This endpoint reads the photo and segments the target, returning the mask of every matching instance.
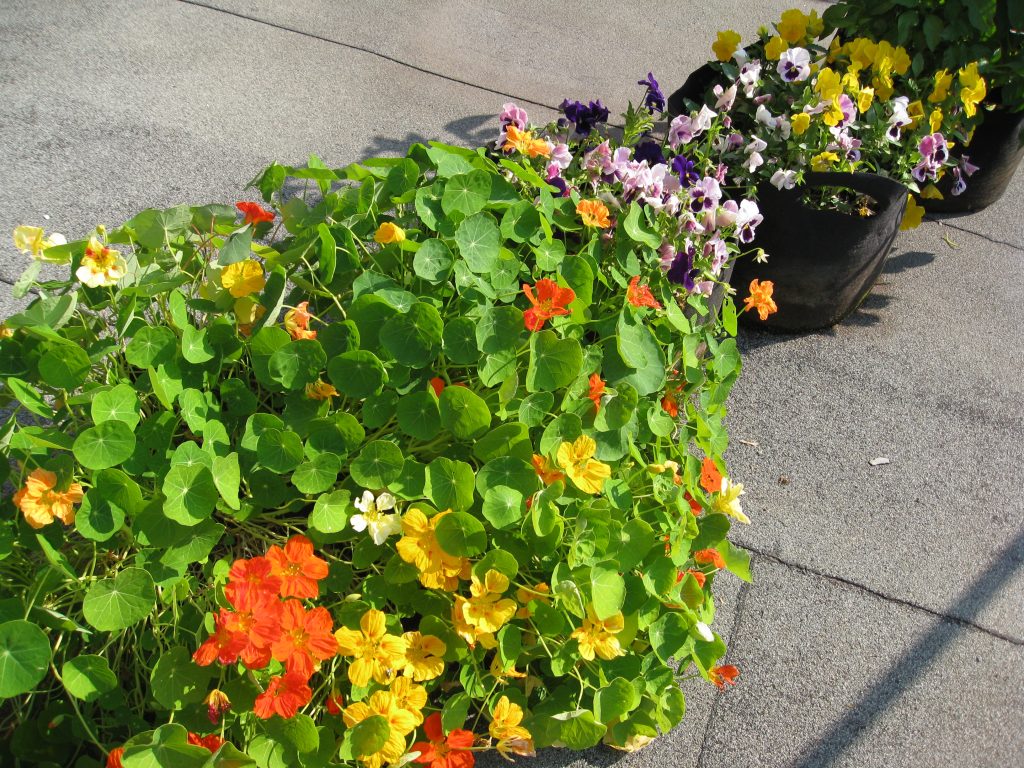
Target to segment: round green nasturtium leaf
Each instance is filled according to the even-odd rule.
[[[617,677],[594,695],[594,709],[597,720],[606,724],[614,720],[620,719],[640,705],[640,697],[633,685],[625,678]]]
[[[434,284],[444,282],[451,274],[454,263],[454,257],[447,245],[439,239],[432,238],[422,242],[414,257],[413,266],[415,274],[422,279]]]
[[[94,395],[91,405],[91,413],[93,421],[97,424],[109,421],[118,421],[123,422],[133,429],[140,423],[139,403],[136,391],[128,383],[120,383],[110,389],[99,392]]]
[[[257,445],[257,459],[262,466],[278,474],[285,474],[295,469],[303,459],[303,448],[301,439],[296,433],[289,430],[283,430],[269,429],[260,435]]]
[[[653,649],[660,660],[667,663],[669,659],[679,653],[689,637],[690,622],[678,612],[668,612],[659,617],[649,628],[649,638]]]
[[[91,702],[117,687],[117,678],[104,657],[96,655],[82,655],[65,662],[62,668],[61,675],[65,687],[72,696],[87,702]]]
[[[603,563],[595,565],[591,568],[591,583],[592,603],[597,617],[602,620],[607,619],[621,612],[625,597],[625,584],[623,578],[618,571],[616,562],[611,564]]]
[[[380,392],[387,379],[387,374],[381,361],[371,352],[364,350],[357,350],[339,355],[330,360],[328,367],[328,378],[341,394],[351,398],[361,399]]]
[[[606,727],[595,720],[593,713],[587,710],[583,710],[560,722],[560,741],[573,750],[581,750],[588,749],[597,745],[606,732]]]
[[[533,449],[527,426],[519,422],[510,422],[499,425],[474,443],[473,452],[476,457],[485,462],[504,456],[514,456],[528,461],[532,457]]]
[[[477,274],[485,274],[491,271],[500,255],[500,245],[501,239],[499,227],[493,216],[485,212],[480,212],[468,217],[459,224],[454,238],[458,246],[460,255],[470,270]]]
[[[308,520],[309,527],[326,534],[338,533],[344,529],[354,508],[351,503],[351,493],[347,490],[341,489],[328,493],[324,493],[317,499]]]
[[[384,323],[391,317],[397,313],[397,308],[380,296],[370,293],[364,293],[354,300],[348,311],[348,318],[354,322],[358,331],[361,348],[373,350],[379,348],[379,332]]]
[[[47,345],[47,349],[37,362],[41,380],[49,386],[65,390],[75,390],[84,383],[91,367],[91,362],[87,353],[82,347],[74,344],[61,344],[56,343]]]
[[[462,511],[472,506],[474,498],[474,475],[472,466],[466,462],[440,457],[433,460],[427,465],[425,475],[424,493],[438,510],[451,509]]]
[[[501,233],[504,238],[521,244],[529,240],[540,231],[540,216],[536,206],[529,200],[519,200],[507,209],[501,221]]]
[[[181,347],[182,357],[189,363],[200,365],[213,359],[216,353],[208,337],[207,328],[198,329],[187,323],[182,330]]]
[[[491,414],[484,400],[466,387],[450,386],[444,389],[439,399],[441,424],[459,440],[472,440],[487,431],[491,421]]]
[[[320,745],[320,735],[314,721],[307,715],[299,713],[289,718],[275,717],[263,723],[267,731],[276,743],[288,745],[301,754],[308,754],[317,750]],[[332,736],[330,743],[333,747],[335,743]],[[318,762],[314,764],[327,764]]]
[[[145,569],[130,567],[118,573],[115,577],[103,579],[93,583],[85,595],[83,603],[83,613],[87,622],[97,630],[108,632],[119,631],[135,624],[145,618],[153,609],[156,603],[156,593],[153,578]]]
[[[484,495],[482,510],[484,517],[497,529],[507,528],[522,519],[525,511],[524,496],[519,490],[505,486],[496,486],[489,489]]]
[[[96,470],[116,466],[132,456],[136,445],[136,438],[132,428],[122,421],[107,421],[82,431],[75,440],[73,446],[73,452],[76,459],[84,468]]]
[[[441,428],[441,418],[437,400],[433,393],[423,391],[406,395],[400,399],[397,405],[397,418],[400,429],[409,436],[424,441],[429,440],[437,436]]]
[[[202,464],[179,464],[171,467],[164,479],[162,486],[162,492],[165,498],[163,509],[165,515],[170,519],[182,525],[193,526],[210,517],[219,494],[210,469]]]
[[[321,371],[327,366],[327,357],[320,343],[314,339],[301,339],[292,342],[276,350],[271,356],[268,363],[268,372],[271,378],[287,390],[297,390],[317,381]]]
[[[539,479],[533,466],[522,459],[512,456],[502,456],[488,462],[478,471],[476,478],[476,487],[479,494],[484,497],[490,489],[500,486],[517,489],[525,496],[532,495],[539,487]]]
[[[476,364],[480,355],[476,338],[476,324],[471,318],[459,317],[446,324],[443,333],[443,347],[444,353],[448,359],[457,364]]]
[[[36,624],[23,620],[13,620],[0,624],[0,699],[14,697],[32,690],[45,677],[51,658],[51,647],[47,636]]]
[[[341,469],[341,459],[336,455],[329,453],[322,453],[313,459],[300,464],[295,470],[291,479],[294,486],[303,494],[309,495],[324,492],[336,483],[338,474]]]
[[[467,173],[453,176],[446,182],[441,202],[443,212],[449,216],[456,212],[466,216],[472,216],[485,208],[488,202],[491,190],[491,175],[483,170],[475,169]]]
[[[554,395],[550,392],[539,392],[528,395],[521,403],[519,410],[519,417],[522,422],[529,427],[536,427],[541,425],[553,408],[554,404]]]
[[[269,362],[273,354],[279,349],[291,343],[292,339],[289,333],[282,328],[267,325],[263,327],[252,336],[249,342],[249,349],[253,372],[259,382],[274,391],[278,391],[280,385],[270,376],[269,367]]]
[[[103,493],[94,489],[86,493],[78,510],[75,517],[75,527],[84,538],[100,542],[107,541],[122,528],[125,518],[125,510],[116,504],[107,499]]]
[[[393,443],[385,440],[377,440],[366,444],[350,465],[350,473],[353,480],[363,488],[374,490],[386,487],[401,475],[404,462],[404,458],[401,449]]]
[[[532,334],[530,342],[530,357],[526,380],[526,387],[529,392],[550,392],[568,386],[579,375],[583,361],[582,347],[576,339],[559,339],[555,331],[545,330]]]
[[[462,691],[446,697],[442,712],[442,726],[447,734],[456,729],[462,729],[468,716],[469,710],[472,704],[472,698],[466,693]]]
[[[378,429],[388,423],[396,414],[399,398],[398,394],[394,390],[387,389],[378,394],[367,397],[364,401],[360,412],[360,416],[363,426],[368,429]]]
[[[196,704],[207,695],[207,685],[214,673],[212,668],[199,667],[192,659],[191,654],[183,647],[176,645],[160,656],[152,670],[150,680],[150,688],[154,699],[162,706],[171,710],[178,710],[188,704]]]
[[[156,325],[158,326],[143,326],[135,335],[128,344],[125,351],[125,356],[128,363],[139,368],[155,367],[159,363],[164,362],[175,354],[177,343],[177,337],[169,327]]]
[[[374,715],[361,721],[346,732],[346,739],[352,744],[352,752],[356,757],[371,755],[382,749],[390,735],[390,727],[386,718],[379,715]]]
[[[380,331],[380,340],[384,348],[398,363],[414,368],[421,368],[434,361],[440,352],[443,332],[443,323],[439,312],[433,305],[423,302],[417,302],[412,305],[407,312],[395,315],[385,322]]]
[[[487,535],[483,524],[476,518],[466,512],[453,512],[443,517],[438,523],[435,530],[438,542],[442,549],[450,555],[460,557],[468,557],[478,555],[486,549],[487,543]]]
[[[489,570],[495,570],[505,575],[511,580],[518,575],[518,562],[515,556],[509,552],[501,549],[491,549],[474,564],[472,569],[474,574],[482,581]]]
[[[213,457],[211,470],[215,484],[221,497],[230,508],[236,510],[240,509],[239,489],[241,477],[239,461],[237,453],[232,452],[226,456],[217,456]]]

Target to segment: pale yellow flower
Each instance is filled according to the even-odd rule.
[[[76,277],[86,286],[94,288],[114,285],[125,276],[127,269],[127,264],[119,252],[102,244],[97,238],[91,237],[88,242],[79,267],[76,271]]]
[[[66,237],[56,232],[46,237],[42,228],[28,225],[22,225],[15,228],[13,232],[13,239],[15,247],[23,253],[30,254],[34,260],[49,261],[53,263],[66,263],[71,257],[67,256],[55,259],[47,258],[46,251],[52,247],[66,244]]]

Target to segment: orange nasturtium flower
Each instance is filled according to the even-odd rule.
[[[338,648],[337,640],[332,633],[333,621],[331,614],[324,607],[315,607],[307,612],[300,600],[285,600],[283,606],[280,623],[280,636],[271,646],[273,658],[286,664],[286,670],[298,672],[308,678],[315,670],[319,662],[331,658],[336,655]]]
[[[230,611],[222,608],[215,619],[215,629],[209,638],[200,645],[193,655],[193,661],[200,666],[209,666],[216,660],[225,665],[232,664],[237,661],[241,652],[247,643],[247,638],[244,634],[233,631],[231,626],[234,614]]]
[[[187,744],[201,747],[212,753],[215,752],[226,743],[225,739],[221,738],[218,734],[214,733],[202,735],[192,732],[187,732]]]
[[[285,313],[284,320],[284,326],[291,336],[293,340],[310,339],[315,339],[317,336],[317,331],[309,329],[309,323],[312,317],[308,310],[308,301],[303,301],[298,304],[292,309]]]
[[[272,656],[272,644],[280,639],[282,631],[281,620],[283,604],[277,600],[277,595],[264,591],[249,590],[230,593],[235,597],[231,601],[235,611],[227,615],[225,626],[235,637],[242,638],[244,642],[239,651],[239,657],[249,669],[260,669],[269,664]],[[269,579],[272,583],[278,580]]]
[[[534,752],[531,733],[521,723],[524,717],[524,712],[520,706],[510,701],[508,697],[503,695],[498,701],[492,711],[492,719],[489,725],[489,734],[498,742],[497,749],[503,756],[510,752],[526,756],[531,756]]]
[[[721,665],[713,667],[709,671],[709,677],[712,683],[721,690],[725,689],[727,684],[735,685],[740,670],[734,665]]]
[[[325,401],[340,394],[334,386],[318,378],[317,381],[306,385],[305,390],[306,397],[313,400]]]
[[[348,676],[351,684],[362,687],[368,685],[371,678],[381,684],[387,684],[397,670],[405,669],[407,644],[403,638],[387,633],[385,614],[377,609],[369,609],[360,620],[360,630],[353,630],[346,627],[339,628],[335,633],[338,646],[338,655],[355,658],[348,667]]]
[[[694,553],[693,558],[696,563],[700,565],[712,565],[718,569],[725,569],[726,565],[722,555],[716,549],[710,548],[706,548],[698,551]]]
[[[315,599],[319,593],[318,581],[328,576],[328,566],[326,561],[314,555],[312,542],[303,535],[295,535],[288,540],[284,548],[273,546],[269,548],[266,557],[271,562],[273,575],[281,579],[280,596]]]
[[[379,716],[387,720],[389,727],[389,735],[383,745],[374,753],[363,755],[357,755],[358,760],[367,768],[382,768],[385,764],[390,765],[398,763],[405,751],[406,743],[405,737],[415,729],[416,725],[414,714],[397,706],[394,694],[388,691],[378,690],[365,700],[351,704],[343,710],[343,720],[349,730],[370,717]]]
[[[537,454],[533,454],[531,461],[537,475],[546,486],[563,479],[565,475],[557,469],[547,457]]]
[[[616,635],[624,630],[624,618],[621,612],[605,619],[599,619],[591,604],[587,606],[587,616],[583,621],[582,626],[574,630],[570,637],[578,640],[580,657],[592,662],[596,656],[608,661],[625,654]]]
[[[236,207],[244,216],[243,224],[250,224],[254,225],[264,222],[270,222],[274,220],[275,216],[274,211],[263,208],[259,203],[245,201],[236,202]]]
[[[776,304],[772,297],[775,286],[771,280],[760,281],[754,278],[750,283],[748,296],[744,301],[744,311],[757,310],[760,320],[764,321],[778,309]]]
[[[272,575],[273,565],[266,557],[257,556],[252,558],[235,560],[228,573],[228,584],[224,587],[225,596],[230,604],[237,610],[245,610],[245,606],[276,601],[281,585],[280,579]]]
[[[475,736],[471,731],[460,729],[453,729],[446,737],[442,725],[441,714],[435,712],[425,719],[423,728],[428,741],[416,742],[412,747],[411,751],[420,753],[414,762],[434,768],[472,768],[476,761],[472,749]]]
[[[661,408],[674,419],[678,418],[679,410],[679,404],[677,396],[680,390],[680,386],[675,388],[666,390],[665,394],[661,400]]]
[[[639,284],[641,277],[638,275],[632,278],[627,289],[627,301],[633,306],[638,308],[647,307],[655,309],[661,309],[662,305],[656,300],[651,291],[649,286]]]
[[[341,714],[344,707],[344,698],[338,690],[335,687],[331,692],[326,701],[326,708],[328,713],[332,715],[337,715]]]
[[[400,243],[406,240],[406,236],[405,232],[402,228],[391,222],[384,222],[379,226],[374,235],[375,242],[382,244]]]
[[[82,486],[77,483],[71,483],[65,492],[56,490],[57,480],[56,474],[38,467],[30,473],[23,487],[14,495],[13,502],[22,512],[31,528],[40,529],[59,518],[65,525],[73,525],[75,518],[74,505],[80,504],[83,498]]]
[[[253,259],[246,259],[229,265],[222,270],[220,274],[221,286],[236,298],[242,298],[262,290],[266,284],[263,266],[257,261]]]
[[[707,457],[702,461],[700,484],[703,489],[709,493],[716,493],[720,491],[722,486],[722,476],[715,463],[711,458]]]
[[[506,127],[506,140],[502,147],[503,151],[508,152],[515,150],[532,158],[541,157],[549,158],[553,150],[551,143],[544,139],[535,138],[531,132],[522,130],[511,124]]]
[[[582,200],[577,204],[576,211],[580,216],[585,226],[591,227],[595,227],[603,229],[611,227],[608,208],[601,201],[596,200]]]
[[[596,451],[596,442],[590,437],[585,435],[578,437],[573,443],[561,442],[556,456],[558,464],[566,473],[575,485],[586,493],[596,494],[601,492],[605,482],[611,475],[611,469],[608,465],[593,458]]]
[[[256,716],[262,719],[268,719],[276,714],[285,719],[294,717],[300,708],[308,704],[312,697],[312,691],[308,683],[308,678],[294,671],[289,671],[282,675],[271,677],[267,689],[256,698],[253,709]]]
[[[106,762],[106,768],[123,768],[123,764],[121,759],[126,748],[122,746],[111,750],[108,754]]]
[[[418,631],[404,633],[401,638],[406,641],[405,664],[403,674],[418,682],[435,679],[442,674],[445,666],[443,658],[447,648],[443,640],[435,636],[425,635]]]
[[[593,373],[589,379],[589,391],[587,396],[595,404],[595,412],[599,411],[601,403],[602,396],[606,388],[606,382],[602,379],[598,373]]]
[[[548,278],[540,278],[533,287],[523,283],[523,291],[532,306],[524,312],[524,324],[527,329],[533,332],[541,330],[550,318],[571,314],[568,305],[576,299],[574,291],[570,288],[562,288],[554,281]]]

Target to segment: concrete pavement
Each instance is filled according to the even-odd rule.
[[[1024,549],[1020,338],[1024,321],[1024,287],[1017,277],[1024,254],[1024,171],[1002,201],[978,215],[931,222],[899,238],[879,286],[859,311],[830,332],[794,337],[742,333],[745,369],[732,398],[730,470],[747,487],[746,509],[754,522],[736,537],[754,553],[755,585],[723,589],[721,627],[731,644],[729,660],[744,669],[739,686],[724,693],[689,684],[687,718],[679,729],[640,754],[542,752],[535,765],[714,766],[1024,765]],[[747,34],[790,4],[715,0],[704,4],[521,3],[275,2],[267,0],[106,0],[84,3],[35,1],[0,5],[0,234],[22,223],[39,223],[75,238],[100,222],[113,226],[144,207],[235,199],[244,183],[271,160],[299,164],[313,151],[333,167],[430,138],[476,145],[494,136],[494,116],[510,93],[538,118],[564,98],[601,98],[616,111],[641,95],[633,83],[651,70],[669,90],[706,57],[717,29],[728,26]],[[0,242],[0,280],[12,282],[25,265],[6,240]],[[0,316],[14,311],[6,290],[0,291]],[[878,455],[892,459],[890,465],[869,466]]]

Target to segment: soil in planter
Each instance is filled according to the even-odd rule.
[[[879,209],[878,202],[872,196],[842,187],[821,187],[808,189],[800,199],[801,205],[816,210],[822,210],[835,211],[842,214],[867,218],[875,215]]]

